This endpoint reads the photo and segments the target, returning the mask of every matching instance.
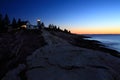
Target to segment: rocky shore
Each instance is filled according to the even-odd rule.
[[[83,39],[87,36],[78,35],[74,34],[66,33],[44,29],[42,30],[23,30],[16,33],[11,33],[10,38],[9,38],[5,36],[1,36],[0,43],[4,45],[3,41],[7,41],[8,39],[8,43],[5,42],[4,43],[6,43],[6,47],[11,46],[5,50],[1,44],[0,48],[2,53],[7,53],[9,58],[5,57],[7,56],[2,54],[0,56],[1,61],[0,65],[1,65],[0,69],[1,73],[0,74],[0,78],[3,80],[120,80],[120,59],[119,52],[107,48],[106,49],[104,45],[97,41]],[[6,52],[4,51],[9,51],[10,49],[10,53]],[[14,40],[9,40],[9,39],[13,39]],[[11,45],[14,43],[14,46]],[[14,42],[11,41],[16,41]],[[15,43],[16,42],[17,46]],[[12,67],[9,66],[11,65]]]

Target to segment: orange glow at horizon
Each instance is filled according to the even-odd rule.
[[[72,29],[71,30],[72,33],[81,34],[120,34],[120,28],[119,27],[115,28],[117,27],[108,27],[110,28],[106,27],[108,28],[78,28],[74,29],[76,28]]]

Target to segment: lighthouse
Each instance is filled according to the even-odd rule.
[[[37,27],[40,28],[41,27],[41,23],[40,19],[37,19]]]
[[[44,23],[40,21],[42,20],[38,19],[37,20],[37,27],[40,29],[44,29]]]

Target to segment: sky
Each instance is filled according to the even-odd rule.
[[[120,0],[0,0],[0,14],[1,12],[4,16],[7,13],[10,17],[11,19],[15,17],[16,19],[20,18],[23,20],[28,20],[32,23],[30,24],[36,24],[36,20],[39,19],[44,22],[47,27],[50,24],[54,24],[58,26],[63,29],[65,28],[69,30],[74,33],[81,34],[120,34]]]

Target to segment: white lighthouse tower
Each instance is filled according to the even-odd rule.
[[[44,29],[44,23],[40,21],[42,20],[38,19],[37,20],[37,27],[40,29]]]
[[[37,19],[37,25],[40,29],[41,23],[40,19]]]

